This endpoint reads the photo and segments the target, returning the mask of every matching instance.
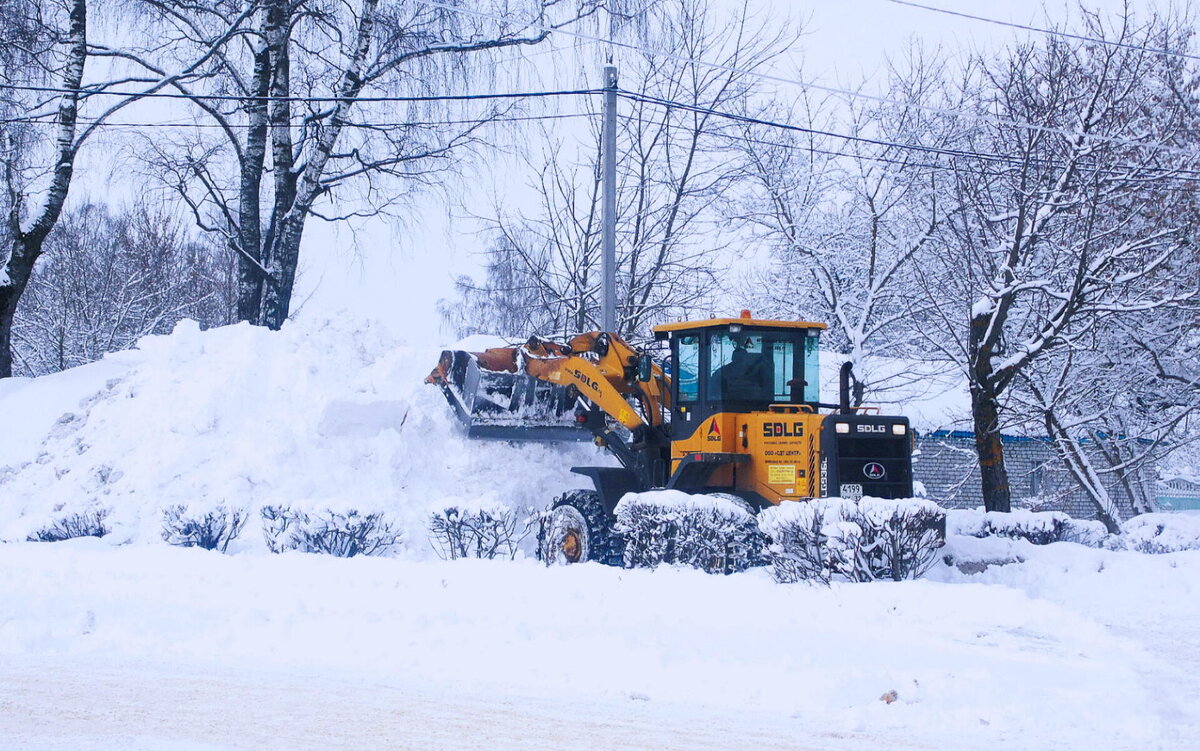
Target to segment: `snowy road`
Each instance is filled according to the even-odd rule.
[[[239,670],[184,669],[139,665],[100,667],[39,660],[5,667],[2,684],[5,697],[0,703],[0,733],[6,748],[51,749],[287,749],[369,748],[410,749],[539,749],[584,748],[627,749],[909,749],[928,748],[856,734],[836,735],[811,731],[798,720],[779,719],[757,711],[725,714],[656,706],[634,698],[616,705],[538,699],[427,695],[385,685]]]
[[[1066,544],[1026,551],[1031,560],[968,578],[946,568],[936,581],[819,587],[775,585],[763,571],[721,578],[683,570],[625,571],[592,565],[552,570],[530,562],[426,562],[299,555],[227,555],[149,545],[119,547],[83,540],[70,543],[0,545],[0,749],[396,748],[433,749],[641,748],[650,749],[1063,749],[1163,751],[1196,747],[1200,717],[1194,698],[1200,691],[1200,552],[1155,556],[1091,550]],[[895,704],[879,701],[888,690],[898,691]]]

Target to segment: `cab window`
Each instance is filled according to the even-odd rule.
[[[774,369],[769,357],[770,349],[764,351],[764,336],[755,334],[737,334],[720,333],[710,336],[710,401],[737,401],[768,402],[773,397]]]
[[[699,397],[700,348],[699,335],[679,336],[676,340],[678,349],[677,359],[679,371],[675,376],[678,386],[678,402],[696,402]]]
[[[816,401],[818,374],[816,370],[817,356],[817,337],[805,337],[804,331],[786,330],[732,332],[713,333],[710,337],[709,356],[709,401],[744,402],[759,404]]]

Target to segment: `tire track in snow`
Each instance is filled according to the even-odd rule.
[[[27,749],[169,749],[173,751],[214,751],[230,749],[522,749],[596,748],[719,751],[738,749],[840,750],[919,749],[898,740],[815,732],[798,721],[757,712],[716,712],[646,701],[593,703],[453,694],[440,695],[337,678],[228,669],[130,665],[95,666],[91,657],[82,663],[31,658],[0,668],[0,747]]]

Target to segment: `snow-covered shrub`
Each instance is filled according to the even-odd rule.
[[[436,553],[444,560],[468,558],[493,559],[499,557],[514,558],[525,533],[518,533],[517,516],[511,508],[497,502],[473,503],[457,501],[431,512],[428,521],[428,530],[431,543]]]
[[[232,509],[222,505],[201,509],[192,509],[182,503],[165,507],[162,514],[162,538],[171,545],[187,547],[198,547],[209,550],[227,551],[229,543],[240,534],[247,519],[247,514],[239,509]]]
[[[1122,524],[1122,535],[1110,538],[1110,547],[1152,554],[1162,554],[1190,550],[1200,550],[1200,515],[1177,513],[1150,513],[1134,517]]]
[[[937,560],[937,552],[945,543],[945,511],[932,502],[918,499],[890,500],[864,498],[857,505],[860,517],[856,521],[863,531],[863,548],[866,552],[866,558],[872,578],[889,578],[895,581],[918,578],[929,570]]]
[[[983,534],[978,536],[996,536],[1027,540],[1031,544],[1042,545],[1062,541],[1067,533],[1070,519],[1065,513],[1056,511],[1032,511],[1018,510],[1010,512],[988,512],[984,515]]]
[[[1104,523],[1097,520],[1091,520],[1068,518],[1060,541],[1075,543],[1095,548],[1103,547],[1110,536]]]
[[[770,542],[768,549],[776,580],[784,583],[805,580],[825,582],[836,576],[852,581],[867,581],[880,578],[899,580],[920,577],[936,562],[938,549],[943,545],[945,534],[945,511],[932,502],[915,499],[893,500],[867,499],[857,502],[834,498],[803,502],[786,502],[759,514],[759,526]]]
[[[1059,511],[1043,511],[1015,510],[1011,512],[985,512],[981,509],[956,509],[947,511],[947,535],[952,536],[967,536],[981,538],[994,536],[1012,539],[1023,539],[1035,544],[1047,544],[1060,541],[1073,542],[1093,547],[1099,547],[1105,544],[1108,533],[1102,522],[1091,520],[1074,519]]]
[[[946,509],[946,530],[947,536],[966,536],[982,538],[986,536],[985,526],[986,514],[981,507],[973,509]]]
[[[762,538],[751,510],[744,502],[737,498],[709,495],[692,495],[679,491],[666,490],[627,494],[616,506],[616,531],[625,538],[624,566],[654,568],[661,564],[683,564],[711,573],[730,573],[745,570],[761,558]]]
[[[862,528],[855,522],[857,511],[853,502],[839,499],[828,499],[811,502],[786,502],[761,511],[758,518],[759,528],[768,540],[767,552],[776,580],[786,584],[809,579],[827,584],[835,573],[856,580],[867,568],[861,554]]]
[[[90,509],[63,514],[53,519],[45,526],[38,529],[28,536],[28,541],[53,542],[82,537],[102,537],[108,534],[110,530],[104,523],[111,510],[104,507],[95,507]]]
[[[262,508],[263,531],[269,549],[276,553],[294,550],[302,552],[320,553],[341,557],[350,557],[358,555],[383,555],[403,542],[403,533],[379,512],[365,513],[353,509],[341,511],[327,509],[314,512],[308,512],[285,506],[269,505]]]

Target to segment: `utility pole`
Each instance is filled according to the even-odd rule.
[[[615,246],[616,204],[616,113],[618,72],[615,66],[609,65],[604,68],[605,89],[603,102],[602,151],[602,216],[601,220],[602,264],[601,326],[604,332],[615,332],[617,328],[616,311],[616,269]]]

